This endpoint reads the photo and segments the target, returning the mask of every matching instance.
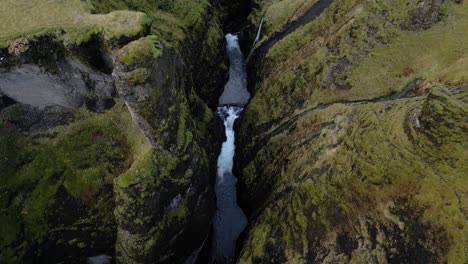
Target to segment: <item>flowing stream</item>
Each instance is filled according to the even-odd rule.
[[[241,208],[237,205],[237,198],[236,189],[237,179],[232,172],[235,149],[235,141],[234,122],[239,116],[244,106],[251,97],[247,89],[247,78],[245,60],[238,43],[238,38],[236,35],[226,34],[227,48],[227,52],[230,62],[230,76],[223,93],[219,100],[219,106],[217,112],[218,116],[223,119],[225,129],[226,141],[222,144],[222,148],[218,159],[216,184],[215,188],[217,201],[217,210],[213,222],[213,234],[212,257],[213,261],[227,261],[232,260],[235,254],[235,247],[237,239],[247,224],[247,219]]]

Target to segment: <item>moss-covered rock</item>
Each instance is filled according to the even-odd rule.
[[[118,57],[119,61],[123,63],[128,67],[138,67],[144,65],[146,62],[146,65],[152,65],[151,61],[157,59],[161,54],[160,48],[158,48],[159,44],[158,38],[155,36],[149,35],[151,36],[144,37],[138,40],[132,42],[121,48],[118,53]]]
[[[146,263],[152,261],[164,263],[180,263],[184,261],[201,246],[209,231],[211,218],[214,211],[214,196],[210,176],[211,145],[205,143],[209,140],[211,132],[207,129],[212,121],[212,115],[206,114],[206,106],[194,93],[189,97],[184,96],[187,88],[184,80],[186,72],[177,51],[166,47],[161,56],[152,66],[147,82],[134,87],[128,85],[128,76],[119,71],[120,66],[116,66],[117,86],[120,94],[125,96],[127,106],[152,147],[137,158],[130,169],[115,181],[115,191],[117,202],[115,213],[118,225],[117,242],[117,261],[121,263]]]
[[[225,70],[220,15],[217,8],[212,8],[210,1],[123,1],[72,1],[66,4],[55,1],[42,5],[38,11],[37,26],[46,25],[43,31],[28,31],[33,25],[22,19],[17,23],[23,27],[12,36],[0,36],[0,47],[2,42],[24,36],[10,44],[11,51],[0,50],[1,74],[21,71],[23,64],[35,64],[36,73],[51,76],[73,76],[73,82],[84,83],[89,96],[73,108],[85,105],[96,113],[65,108],[63,116],[53,115],[54,120],[41,119],[54,109],[48,105],[41,111],[36,106],[1,104],[0,121],[7,120],[0,136],[2,152],[2,179],[8,184],[0,187],[1,201],[0,222],[5,228],[0,230],[0,262],[12,263],[25,262],[84,262],[86,257],[102,254],[116,256],[116,261],[122,263],[146,263],[151,262],[182,263],[195,251],[201,247],[209,232],[211,219],[214,209],[214,194],[211,180],[213,159],[211,145],[213,114],[205,102],[214,98],[212,94],[221,92]],[[100,71],[106,80],[112,76],[122,101],[118,100],[116,106],[99,107],[103,100],[113,100],[114,92],[103,95],[98,92],[100,83],[89,74],[88,67]],[[82,58],[84,63],[78,65],[79,72],[71,74],[63,69],[70,66],[61,60],[72,56]],[[5,3],[19,11],[37,2],[23,3]],[[61,14],[53,17],[42,17],[46,9]],[[12,26],[10,17],[5,16],[3,27]],[[212,68],[220,73],[212,74]]]
[[[172,1],[162,0],[144,0],[140,1],[126,0],[119,0],[115,1],[105,0],[89,0],[91,12],[105,14],[117,10],[131,10],[143,12],[147,14],[152,22],[151,33],[161,37],[162,41],[167,45],[180,47],[185,40],[191,37],[192,30],[203,32],[207,29],[203,23],[212,21],[204,19],[210,5],[210,1],[206,0],[197,0],[193,1],[185,0]]]
[[[137,139],[132,121],[123,104],[119,103],[110,110],[102,114],[88,112],[84,110],[77,114],[69,125],[61,126],[29,135],[21,133],[13,128],[2,129],[2,146],[10,146],[8,151],[2,153],[9,164],[3,164],[1,177],[4,184],[1,186],[2,222],[2,233],[1,256],[2,262],[13,263],[28,261],[80,261],[87,257],[83,252],[100,254],[106,252],[112,255],[112,245],[116,235],[116,227],[114,218],[111,212],[114,206],[112,187],[113,178],[129,167],[133,151],[142,141]],[[64,239],[76,239],[79,243],[64,243]]]
[[[435,144],[440,145],[450,143],[463,143],[459,141],[461,139],[460,135],[466,134],[468,123],[467,116],[468,107],[467,103],[460,100],[455,99],[448,90],[436,88],[431,91],[428,97],[427,101],[421,112],[421,117],[419,118],[422,127],[427,135]]]

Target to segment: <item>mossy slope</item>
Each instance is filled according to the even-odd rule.
[[[465,29],[468,6],[466,2],[447,2],[442,5],[436,1],[356,1],[333,1],[321,15],[286,36],[254,60],[253,73],[258,81],[253,87],[255,94],[242,119],[237,151],[241,203],[250,214],[250,224],[241,252],[239,263],[461,263],[465,261],[467,194],[463,187],[467,184],[467,168],[464,160],[468,152],[466,141],[467,107],[466,70],[463,66],[468,54]],[[270,41],[274,34],[303,13],[297,1],[271,1],[264,43]],[[256,22],[268,3],[259,3],[259,8],[250,18]],[[309,5],[311,1],[302,1],[300,5]],[[274,6],[283,6],[284,13]]]
[[[255,87],[255,92],[258,96],[253,98],[245,126],[253,126],[249,119],[258,125],[274,121],[294,112],[321,104],[339,101],[346,101],[378,98],[400,91],[411,81],[416,78],[423,78],[431,81],[451,84],[467,80],[463,69],[468,51],[466,47],[467,37],[459,32],[465,32],[468,27],[466,16],[468,6],[465,2],[460,4],[450,3],[439,8],[446,19],[425,31],[409,31],[402,29],[409,19],[417,1],[400,1],[396,3],[384,1],[361,1],[348,0],[343,2],[334,2],[321,16],[288,35],[268,50],[255,77],[259,80]],[[276,111],[267,111],[273,107]]]
[[[2,227],[1,260],[5,263],[16,263],[26,261],[56,261],[66,259],[70,261],[80,261],[85,257],[80,252],[97,252],[102,251],[112,254],[111,250],[116,230],[115,220],[109,212],[114,206],[112,187],[113,178],[120,174],[130,166],[134,153],[144,141],[135,127],[122,102],[104,114],[90,113],[84,110],[77,114],[70,125],[58,127],[49,131],[28,135],[15,131],[14,125],[8,122],[3,124],[1,135],[2,146],[8,146],[2,153],[2,160],[8,159],[8,163],[2,164],[1,210]]]
[[[423,97],[360,105],[347,105],[337,104],[321,110],[314,111],[298,119],[296,125],[273,137],[244,169],[243,174],[244,189],[250,201],[264,200],[255,207],[253,223],[241,255],[241,263],[258,262],[262,263],[287,261],[302,263],[331,261],[336,262],[381,262],[385,259],[390,262],[406,262],[416,257],[421,259],[421,263],[436,262],[462,263],[465,257],[464,252],[466,226],[467,200],[465,187],[468,180],[466,176],[467,168],[464,158],[467,154],[466,131],[468,105],[450,95],[448,91],[435,89],[427,99]],[[466,101],[468,94],[465,90],[462,94]]]

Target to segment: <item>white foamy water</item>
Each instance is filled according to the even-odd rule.
[[[235,120],[237,119],[242,108],[231,106],[218,107],[218,115],[223,118],[225,128],[226,140],[222,145],[221,153],[218,158],[218,164],[216,186],[217,209],[213,223],[214,229],[213,254],[213,259],[230,258],[234,256],[236,240],[247,224],[247,218],[237,203],[237,197],[236,190],[237,178],[232,174],[233,162],[235,151],[235,134],[233,128]]]
[[[244,57],[240,49],[237,36],[230,34],[226,34],[227,50],[230,62],[230,78],[224,88],[224,91],[219,100],[220,106],[217,111],[218,116],[222,118],[224,122],[226,141],[222,144],[222,148],[218,159],[216,184],[215,188],[217,203],[217,210],[213,222],[213,234],[212,259],[224,262],[224,260],[234,260],[236,240],[247,225],[247,219],[241,208],[237,205],[237,195],[236,190],[237,178],[232,173],[235,150],[235,139],[234,124],[243,109],[242,106],[248,103],[250,95],[247,89],[247,77]]]

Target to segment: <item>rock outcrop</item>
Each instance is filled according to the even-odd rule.
[[[107,261],[109,255],[119,263],[181,263],[194,258],[208,236],[214,209],[214,171],[213,114],[208,105],[216,93],[221,93],[225,75],[221,23],[222,17],[218,10],[209,8],[218,4],[204,1],[177,3],[145,1],[135,4],[124,1],[89,1],[92,12],[109,14],[82,14],[103,23],[102,27],[90,32],[86,21],[72,32],[64,25],[64,32],[27,37],[9,41],[1,34],[0,41],[9,43],[9,48],[0,51],[0,119],[1,179],[0,196],[1,208],[0,263],[51,262],[84,263],[88,257],[98,256]],[[66,6],[53,6],[67,12],[83,12],[82,3],[78,1]],[[145,13],[129,11],[113,11],[127,8]]]
[[[198,122],[190,110],[191,100],[199,100],[194,93],[186,95],[187,84],[186,78],[189,74],[184,67],[182,59],[176,49],[162,48],[160,58],[149,56],[150,62],[142,63],[138,69],[142,69],[144,63],[148,69],[147,80],[136,86],[128,75],[136,69],[124,69],[129,66],[117,63],[114,73],[117,88],[133,117],[144,133],[151,148],[138,159],[127,172],[116,179],[115,190],[117,205],[115,213],[118,225],[117,246],[117,260],[122,263],[149,263],[154,261],[160,263],[182,263],[195,251],[199,249],[209,233],[211,220],[214,210],[214,198],[213,187],[210,171],[210,156],[213,151],[210,147],[209,140],[210,131],[204,129],[211,127],[212,117],[211,110],[204,105],[204,119]],[[121,56],[116,60],[122,60]]]

